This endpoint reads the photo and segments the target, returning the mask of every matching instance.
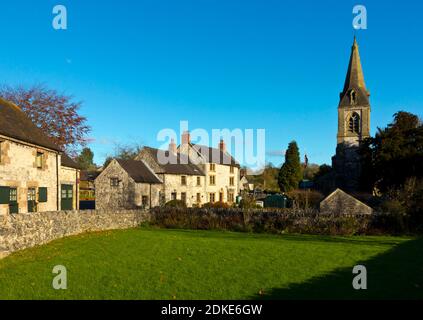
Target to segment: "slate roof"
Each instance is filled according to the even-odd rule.
[[[70,158],[67,154],[63,153],[61,156],[61,165],[65,167],[77,169],[81,169],[81,168],[74,160]]]
[[[223,165],[233,166],[240,167],[239,163],[231,156],[228,152],[220,150],[220,149],[197,144],[191,144],[191,147],[195,150],[205,158],[207,163],[213,163]]]
[[[18,106],[4,99],[0,98],[0,134],[12,138],[25,142],[57,151],[62,151],[41,129],[36,126]]]
[[[152,170],[146,165],[144,161],[116,159],[119,164],[128,174],[136,183],[145,183],[158,184],[163,183]]]
[[[178,153],[176,154],[167,151],[149,147],[144,147],[144,150],[148,151],[149,153],[155,160],[161,169],[161,171],[156,173],[176,174],[200,176],[204,176],[205,174],[200,167],[192,162],[186,155]],[[163,163],[162,165],[161,157],[168,160],[169,163]]]

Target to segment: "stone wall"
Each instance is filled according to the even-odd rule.
[[[69,211],[49,212],[25,214],[0,216],[0,258],[6,256],[12,252],[35,246],[44,244],[56,239],[86,232],[131,228],[139,226],[142,222],[151,220],[149,212],[134,210],[117,211],[99,210],[88,210],[86,211]]]

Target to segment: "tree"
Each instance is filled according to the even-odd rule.
[[[53,142],[70,154],[75,155],[77,150],[86,145],[87,139],[87,135],[90,131],[90,127],[86,124],[86,118],[78,113],[82,102],[74,102],[72,96],[62,94],[43,85],[35,85],[28,87],[18,86],[16,87],[4,86],[0,88],[0,96],[18,105],[36,125],[49,135]]]
[[[115,144],[115,149],[113,155],[111,155],[107,157],[103,166],[106,167],[112,160],[114,158],[125,160],[131,160],[135,158],[140,152],[142,149],[142,145],[138,144]]]
[[[316,181],[322,177],[328,174],[332,171],[332,167],[326,164],[322,164],[324,165],[319,166],[317,173],[316,172],[312,180]]]
[[[302,179],[302,168],[300,160],[299,150],[296,141],[291,141],[293,142],[289,143],[288,149],[285,155],[285,162],[281,168],[279,173],[278,182],[281,191],[288,192],[298,188],[299,184]]]
[[[365,140],[360,149],[362,164],[362,177],[361,181],[363,188],[370,191],[375,187],[383,193],[393,189],[398,189],[403,187],[408,179],[412,178],[423,179],[423,125],[417,116],[407,112],[401,111],[394,115],[394,121],[384,129],[379,128],[376,136]]]
[[[79,156],[76,159],[76,161],[81,168],[81,169],[86,170],[94,170],[96,167],[93,160],[94,158],[94,154],[90,148],[86,147],[81,151],[81,152]]]

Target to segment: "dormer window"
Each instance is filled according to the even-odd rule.
[[[360,132],[360,116],[357,114],[359,113],[354,112],[350,118],[349,121],[349,130],[352,134],[353,133],[359,134]]]

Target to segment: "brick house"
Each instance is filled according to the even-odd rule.
[[[0,215],[61,210],[70,210],[79,208],[77,199],[79,172],[77,165],[56,146],[44,132],[36,126],[32,122],[19,107],[12,103],[0,98]]]

